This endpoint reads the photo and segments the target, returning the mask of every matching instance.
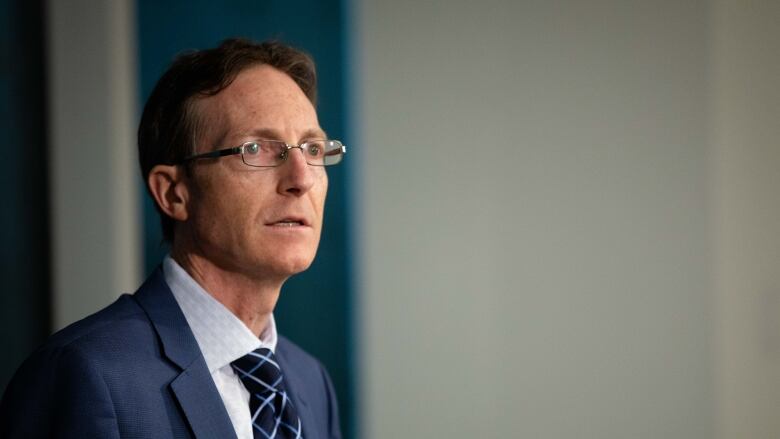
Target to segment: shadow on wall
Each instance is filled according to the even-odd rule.
[[[0,101],[2,111],[0,115],[0,180],[5,202],[0,212],[0,271],[0,276],[3,280],[3,292],[0,296],[0,345],[4,353],[0,357],[0,390],[4,389],[17,367],[48,334],[50,329],[49,294],[49,222],[45,93],[46,87],[43,34],[43,9],[40,1],[4,0],[0,3],[0,15],[4,24],[0,27]]]

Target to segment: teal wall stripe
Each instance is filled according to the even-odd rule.
[[[319,79],[318,112],[322,127],[334,137],[342,139],[348,146],[347,162],[351,161],[351,145],[347,123],[345,31],[343,5],[339,0],[304,0],[295,2],[234,0],[219,2],[200,0],[176,0],[161,2],[150,0],[138,0],[139,63],[141,102],[145,101],[155,82],[176,54],[188,49],[213,47],[226,37],[241,36],[261,40],[271,38],[279,39],[309,52],[317,63]],[[309,270],[289,280],[283,289],[282,296],[275,312],[280,331],[320,359],[328,368],[339,396],[343,432],[346,438],[354,437],[354,382],[351,293],[352,289],[352,273],[349,246],[350,212],[348,187],[350,165],[329,168],[329,188],[323,234],[317,258]],[[157,215],[149,198],[144,197],[145,265],[147,274],[157,265],[167,250],[162,244]]]
[[[345,377],[349,399],[344,398],[342,405],[347,405],[346,412],[347,416],[342,416],[345,438],[362,438],[361,425],[362,414],[358,386],[361,371],[359,346],[361,341],[359,329],[360,303],[356,288],[359,269],[359,255],[357,251],[357,238],[359,234],[359,222],[355,188],[359,181],[358,166],[362,148],[358,143],[358,127],[354,125],[358,109],[353,107],[356,89],[353,85],[356,73],[354,42],[352,38],[353,20],[355,9],[351,0],[339,0],[341,35],[340,39],[341,49],[340,70],[343,137],[349,148],[349,159],[344,161],[344,175],[340,191],[343,197],[343,205],[344,239],[342,243],[344,252],[344,278],[347,283],[344,291],[345,335],[347,376]]]

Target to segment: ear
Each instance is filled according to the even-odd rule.
[[[188,217],[189,190],[185,171],[181,166],[161,165],[156,165],[150,172],[147,181],[150,192],[160,210],[168,216],[177,221],[186,221]]]

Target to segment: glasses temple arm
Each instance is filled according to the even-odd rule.
[[[229,155],[240,154],[242,151],[242,146],[237,146],[239,147],[234,147],[203,153],[190,156],[182,160],[182,163],[188,162],[194,160],[210,158],[216,158]]]

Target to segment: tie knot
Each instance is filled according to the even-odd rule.
[[[247,389],[254,394],[283,391],[282,376],[279,366],[272,351],[266,348],[259,348],[232,362],[231,365]]]

